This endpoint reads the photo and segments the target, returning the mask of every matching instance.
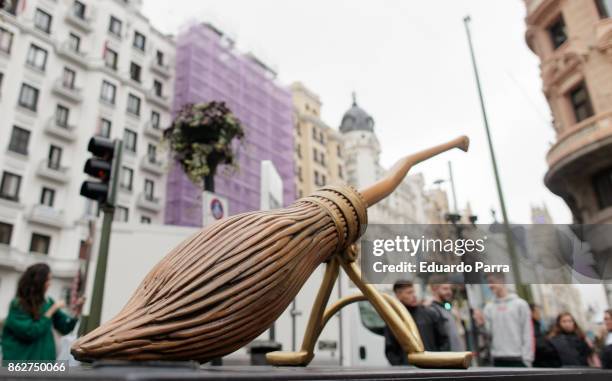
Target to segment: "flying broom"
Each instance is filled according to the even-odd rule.
[[[469,140],[463,136],[453,140],[406,157],[397,162],[382,179],[369,187],[358,191],[349,185],[327,186],[283,209],[250,212],[226,218],[206,227],[177,246],[152,269],[117,316],[79,339],[72,345],[72,354],[79,360],[115,359],[139,361],[156,360],[192,360],[203,362],[228,354],[246,345],[266,330],[284,311],[316,268],[324,262],[337,264],[328,268],[331,280],[341,265],[385,319],[415,365],[449,367],[468,367],[470,354],[448,352],[431,354],[423,351],[418,332],[410,315],[389,298],[383,297],[371,286],[360,281],[356,264],[345,258],[367,227],[367,209],[389,195],[401,182],[412,166],[455,147],[467,152]],[[279,353],[268,358],[271,363],[282,365],[306,365],[312,358],[312,350],[306,349],[304,353],[292,354]],[[324,318],[313,309],[308,336],[317,338]],[[315,308],[323,308],[329,297],[329,281],[320,291]]]

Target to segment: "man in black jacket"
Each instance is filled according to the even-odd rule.
[[[424,306],[419,303],[416,294],[413,283],[405,281],[395,283],[393,289],[397,298],[409,311],[417,326],[426,351],[448,351],[450,347],[449,340],[445,328],[445,319],[441,314],[429,307]],[[385,353],[387,358],[391,365],[408,365],[407,356],[401,346],[388,327],[385,327]]]

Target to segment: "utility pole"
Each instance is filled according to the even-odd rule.
[[[531,301],[531,295],[529,287],[522,282],[519,265],[516,254],[513,234],[510,227],[498,169],[489,126],[480,80],[473,47],[469,25],[471,19],[469,15],[463,19],[467,35],[475,78],[478,92],[481,109],[489,148],[500,205],[505,233],[507,246],[511,261],[518,294],[526,300]]]

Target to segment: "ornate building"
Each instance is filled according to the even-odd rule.
[[[543,90],[552,111],[556,140],[547,154],[549,169],[544,180],[548,188],[563,198],[570,208],[576,221],[586,223],[612,223],[612,17],[612,2],[605,0],[583,0],[573,1],[551,0],[526,0],[527,12],[526,22],[527,26],[526,39],[529,46],[540,58]]]
[[[586,224],[583,235],[589,242],[601,273],[609,277],[612,272],[612,261],[607,260],[612,254],[612,237],[601,230],[612,221],[612,17],[612,2],[608,0],[525,0],[527,11],[526,22],[527,26],[526,39],[528,45],[540,59],[543,90],[552,112],[556,139],[546,155],[549,169],[545,177],[545,183],[550,190],[563,198],[571,210],[575,222]]]
[[[358,105],[354,95],[351,108],[344,114],[339,129],[342,136],[344,151],[347,183],[361,189],[384,176],[386,169],[380,165],[379,160],[381,149],[378,139],[374,130],[374,119]],[[438,202],[434,206],[425,189],[425,182],[422,174],[414,174],[406,177],[400,186],[387,198],[368,209],[370,223],[401,224],[418,224],[433,223],[429,219],[430,215],[440,215],[430,212],[438,207]]]

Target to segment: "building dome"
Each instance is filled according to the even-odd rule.
[[[372,117],[364,110],[357,105],[355,92],[353,95],[353,102],[352,106],[344,115],[341,122],[339,129],[341,133],[347,133],[351,131],[366,131],[373,132],[374,126],[374,121]]]

